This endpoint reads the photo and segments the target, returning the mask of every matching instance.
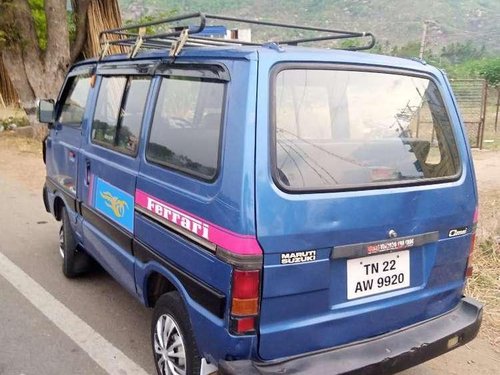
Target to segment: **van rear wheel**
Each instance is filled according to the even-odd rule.
[[[61,226],[59,233],[59,252],[62,258],[62,273],[68,278],[74,278],[83,273],[89,270],[91,262],[90,256],[82,250],[78,249],[77,242],[70,221],[66,207],[62,207]]]
[[[181,298],[178,292],[171,292],[161,296],[157,302],[154,310],[151,328],[151,339],[156,370],[159,375],[178,375],[182,374],[191,375],[200,375],[201,359],[198,352],[187,311]]]

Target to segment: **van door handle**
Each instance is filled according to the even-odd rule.
[[[86,162],[85,178],[85,182],[86,186],[89,186],[90,184],[91,166],[90,162],[88,159]]]

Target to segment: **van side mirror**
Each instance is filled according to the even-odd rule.
[[[38,120],[40,123],[44,123],[51,124],[55,121],[55,109],[54,100],[50,99],[41,99],[38,104],[37,113]]]

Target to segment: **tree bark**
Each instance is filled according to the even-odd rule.
[[[45,8],[47,24],[47,48],[44,53],[40,50],[31,9],[27,0],[18,0],[11,9],[14,27],[20,38],[18,43],[12,44],[3,49],[2,54],[3,61],[6,68],[19,96],[21,105],[25,111],[31,123],[36,123],[36,99],[41,98],[55,98],[63,81],[70,62],[68,31],[66,9],[66,2],[59,0],[45,0]]]
[[[95,3],[94,6],[100,6],[102,0],[74,0],[76,19],[76,39],[74,45],[70,47],[67,19],[67,0],[45,0],[44,4],[47,27],[47,47],[45,51],[41,51],[38,42],[33,16],[28,0],[8,0],[6,6],[0,8],[0,18],[14,30],[16,38],[10,40],[10,44],[3,48],[0,56],[20,99],[20,103],[28,115],[30,122],[36,123],[36,98],[56,98],[70,64],[80,56],[85,45],[89,43],[88,37],[89,33],[88,27],[90,4]],[[117,0],[106,0],[113,12],[109,13],[104,12],[102,17],[106,20],[110,19],[114,23],[121,23]],[[102,30],[90,29],[94,33]]]
[[[53,84],[46,82],[47,94],[51,97],[56,97],[60,86],[64,79],[66,73],[70,64],[70,56],[67,19],[66,1],[56,0],[45,0],[45,8],[47,27],[47,47],[44,59],[45,71],[46,77],[51,77]]]
[[[76,17],[76,28],[77,32],[75,41],[71,49],[70,58],[71,63],[73,63],[77,60],[81,53],[84,47],[86,39],[87,33],[88,7],[89,9],[90,0],[81,0],[79,1],[73,1],[74,10]]]
[[[3,63],[3,59],[1,56],[1,50],[0,53],[0,96],[3,100],[5,105],[9,106],[10,105],[19,105],[19,98],[16,89],[12,82],[5,66]]]
[[[27,112],[34,107],[35,93],[33,88],[29,81],[24,68],[20,70],[20,63],[23,63],[22,51],[20,47],[13,47],[7,51],[3,51],[2,56],[4,65],[14,86],[16,89],[21,105]]]
[[[44,70],[44,65],[41,59],[41,53],[38,43],[31,10],[26,0],[20,0],[11,8],[14,25],[21,39],[21,43],[10,46],[2,51],[2,55],[4,64],[16,89],[20,99],[21,105],[25,110],[30,120],[34,120],[34,116],[36,111],[36,105],[35,101],[38,93],[45,93],[45,85],[43,84]]]

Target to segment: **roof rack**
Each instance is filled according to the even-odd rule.
[[[211,47],[216,46],[239,45],[261,46],[273,43],[279,45],[296,45],[304,43],[357,38],[369,38],[367,44],[360,46],[353,46],[343,49],[354,50],[364,50],[372,48],[375,44],[375,36],[369,32],[357,32],[315,27],[263,21],[207,14],[197,12],[145,23],[106,30],[100,33],[99,38],[101,49],[100,59],[104,56],[112,45],[126,46],[131,47],[129,57],[134,57],[139,48],[146,48],[161,49],[168,48],[171,56],[176,57],[184,47],[202,46]],[[212,38],[196,35],[202,32],[207,25],[207,20],[227,21],[247,24],[282,28],[295,30],[316,32],[321,35],[305,38],[271,41],[260,43],[231,39]],[[171,25],[180,21],[198,19],[197,25],[181,26]],[[148,29],[154,26],[162,26],[169,31],[157,33],[148,33]]]

